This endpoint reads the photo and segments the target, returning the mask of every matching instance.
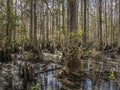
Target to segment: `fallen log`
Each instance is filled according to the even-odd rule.
[[[56,67],[58,68],[54,68],[46,70],[45,70],[38,72],[35,73],[38,74],[39,74],[48,72],[58,70],[62,68],[63,67]]]

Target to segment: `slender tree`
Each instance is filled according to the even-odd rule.
[[[118,41],[119,43],[118,42],[119,46],[120,48],[120,0],[119,1],[119,39]]]
[[[99,26],[100,38],[100,50],[102,50],[103,43],[102,34],[102,0],[99,0]]]
[[[30,31],[29,33],[30,35],[29,34],[31,43],[33,42],[33,0],[30,0],[30,9],[31,7],[30,14],[31,12],[30,19]]]
[[[84,42],[84,46],[86,46],[87,40],[87,30],[86,25],[87,27],[86,18],[87,12],[86,14],[87,8],[87,0],[84,0],[84,39],[83,37]]]
[[[12,0],[10,1],[11,0],[7,0],[7,19],[6,32],[6,38],[7,36],[6,42],[6,46],[9,46],[11,42],[11,26],[10,26],[12,21],[11,14],[11,12],[12,8],[11,10]]]
[[[34,46],[37,47],[37,13],[36,12],[37,0],[34,0]]]

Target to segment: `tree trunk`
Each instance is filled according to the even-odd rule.
[[[71,39],[69,43],[70,47],[71,48],[69,48],[71,53],[70,54],[68,58],[68,62],[67,66],[71,72],[79,72],[81,69],[81,64],[79,56],[80,51],[79,53],[79,47],[75,46],[77,45],[76,39],[74,42],[74,39]],[[69,20],[68,18],[69,21],[70,33],[73,32],[75,32],[77,29],[77,0],[68,0],[69,15]],[[72,53],[73,52],[75,53]]]
[[[10,42],[10,30],[9,32],[10,28],[9,30],[10,26],[10,0],[7,0],[7,20],[6,33],[7,38],[6,43],[6,47],[9,46]]]
[[[83,40],[84,42],[84,46],[86,46],[87,40],[87,30],[86,25],[87,27],[86,22],[86,16],[87,12],[86,14],[87,8],[87,2],[88,1],[84,0],[84,36]]]
[[[37,2],[38,1],[34,0],[34,47],[38,48],[37,47],[37,13],[36,12]]]
[[[118,46],[120,47],[120,0],[119,1],[119,36],[118,43],[119,45]]]
[[[46,41],[47,43],[49,42],[49,15],[48,15],[48,8],[46,9]],[[48,5],[48,0],[46,0],[47,5]],[[48,7],[48,6],[47,6]]]
[[[64,6],[65,1],[63,0],[62,1],[62,26],[64,36],[65,34],[65,4]]]
[[[31,7],[30,5],[31,9],[30,14],[31,12],[30,19],[30,30],[29,34],[31,43],[33,43],[33,0],[31,0],[30,3]]]
[[[99,0],[99,26],[100,38],[100,50],[102,50],[103,43],[102,38],[102,0]]]

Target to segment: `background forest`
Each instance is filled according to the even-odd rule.
[[[82,90],[79,88],[83,88],[85,90],[120,90],[120,54],[120,0],[0,0],[0,65],[0,90],[17,90],[48,90],[49,86],[51,90]],[[71,87],[68,89],[69,85]],[[106,87],[103,86],[106,85]]]
[[[74,7],[67,2],[67,0],[33,0],[0,0],[0,46],[10,46],[16,44],[23,44],[21,43],[32,45],[39,47],[41,45],[42,48],[45,48],[47,44],[53,43],[51,44],[55,46],[53,47],[64,45],[68,40],[71,31],[70,28],[75,26],[77,31],[78,30],[83,30],[83,35],[79,37],[79,41],[84,47],[85,43],[88,46],[97,48],[102,47],[104,47],[108,45],[110,46],[114,44],[118,47],[119,47],[120,26],[120,17],[119,12],[120,14],[119,7],[119,0],[76,0],[74,1],[75,7]],[[70,15],[70,9],[71,11],[73,7],[74,8],[76,9],[72,12],[73,16],[76,16],[76,20],[69,19]],[[70,24],[72,23],[73,25]]]

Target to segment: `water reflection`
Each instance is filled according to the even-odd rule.
[[[86,84],[87,90],[92,90],[92,85],[93,87],[92,80],[88,78],[86,80]]]
[[[70,89],[70,87],[67,87],[69,88],[64,90],[120,90],[118,88],[117,82],[116,84],[113,80],[108,81],[102,80],[98,82],[99,84],[94,86],[93,83],[93,82],[90,78],[86,78],[85,81],[81,81],[80,86],[80,88],[76,89],[77,88],[72,89],[74,88]],[[54,77],[53,76],[54,72],[46,72],[48,73],[44,73],[39,76],[41,78],[42,84],[42,90],[62,90],[64,89],[61,89],[62,85],[63,84]]]
[[[39,78],[41,78],[42,84],[42,90],[60,90],[61,85],[60,81],[55,78],[57,77],[53,77],[54,73],[55,72],[51,71],[49,72],[43,73],[39,75]]]
[[[29,89],[30,83],[23,82],[25,81],[23,80],[20,78],[19,79],[19,74],[20,70],[21,70],[19,65],[14,65],[14,63],[10,64],[12,65],[8,64],[10,65],[5,65],[1,68],[0,69],[0,90],[31,90]],[[67,87],[70,89],[64,89],[65,90],[119,90],[118,83],[117,83],[113,80],[105,81],[107,80],[102,80],[102,79],[94,85],[92,79],[88,78],[86,78],[82,81],[78,83],[81,83],[79,84],[79,88],[76,89],[76,88]],[[54,73],[55,75],[56,71],[50,71],[48,72],[42,73],[38,75],[37,80],[37,82],[41,82],[41,87],[42,89],[40,90],[64,90],[62,89],[60,88],[63,88],[64,85],[62,85],[62,81],[61,83],[55,76],[54,78]],[[18,64],[20,63],[19,61]]]

